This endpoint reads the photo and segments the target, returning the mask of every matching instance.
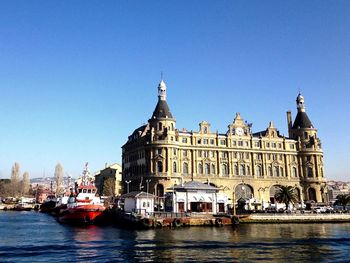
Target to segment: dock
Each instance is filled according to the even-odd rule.
[[[198,214],[190,213],[154,213],[150,215],[144,215],[129,213],[117,212],[115,215],[115,222],[120,225],[127,225],[134,228],[140,228],[144,229],[157,228],[167,227],[174,228],[180,227],[203,226],[214,226],[218,227],[230,225],[230,226],[234,226],[239,224],[239,218],[235,216],[229,215]]]
[[[239,221],[241,223],[343,223],[350,222],[350,214],[329,213],[319,214],[282,214],[257,214],[241,215]]]

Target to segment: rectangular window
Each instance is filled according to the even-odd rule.
[[[160,155],[162,154],[162,149],[157,149],[157,154]]]
[[[182,143],[187,143],[187,138],[182,138]]]
[[[226,141],[224,140],[220,140],[220,145],[226,145]]]
[[[197,142],[199,144],[201,144],[201,139],[198,139]]]
[[[187,157],[187,150],[183,150],[183,156],[186,157]]]
[[[244,143],[247,148],[249,146],[249,142],[247,141],[244,142]]]
[[[203,144],[208,144],[208,139],[204,139],[203,142]]]
[[[290,149],[294,149],[295,147],[295,145],[294,144],[290,144]]]
[[[260,143],[261,142],[257,141],[255,143],[254,141],[254,146],[258,148],[260,148]]]
[[[280,143],[278,143],[278,148],[282,148],[282,144]]]
[[[210,139],[210,144],[214,145],[215,143],[214,139]]]
[[[243,146],[243,141],[238,141],[238,146]]]
[[[268,148],[270,147],[270,143],[267,142],[266,145],[267,149]]]
[[[272,144],[272,148],[276,148],[276,143],[272,143],[271,146]]]
[[[232,142],[233,146],[236,146],[236,141],[234,141]]]

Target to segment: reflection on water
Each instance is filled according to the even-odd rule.
[[[236,228],[227,227],[215,228],[198,227],[174,229],[162,229],[143,231],[137,231],[121,229],[113,226],[103,227],[92,226],[84,227],[75,227],[58,224],[50,215],[28,212],[0,212],[0,226],[7,226],[1,227],[0,254],[0,262],[28,262],[28,256],[32,262],[43,262],[47,261],[60,262],[106,262],[110,261],[133,262],[144,262],[148,261],[165,262],[246,262],[258,261],[265,262],[316,262],[347,261],[350,250],[350,224],[259,224],[241,225]]]

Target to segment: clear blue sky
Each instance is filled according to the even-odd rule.
[[[85,162],[89,161],[92,172],[102,168],[105,163],[121,162],[121,148],[131,131],[150,118],[157,101],[157,87],[162,70],[168,87],[168,103],[180,129],[197,130],[199,121],[206,120],[212,124],[212,129],[224,133],[237,112],[253,124],[253,131],[264,130],[272,120],[282,133],[287,135],[286,111],[290,109],[296,114],[295,99],[300,88],[304,96],[308,114],[323,142],[326,178],[348,180],[350,168],[349,155],[350,144],[349,133],[350,71],[350,1],[134,1],[15,1],[0,1],[0,178],[10,177],[11,167],[16,160],[21,166],[21,172],[29,171],[31,178],[53,174],[56,163],[60,161],[67,172],[75,177],[79,175]]]

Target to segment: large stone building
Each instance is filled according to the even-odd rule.
[[[97,190],[98,195],[118,196],[122,194],[122,186],[121,182],[122,178],[122,168],[119,164],[115,163],[111,165],[106,164],[104,169],[100,170],[99,172],[95,174],[95,183]]]
[[[123,152],[123,182],[127,182],[131,190],[147,190],[151,193],[161,196],[175,185],[190,181],[206,182],[219,188],[233,200],[246,199],[254,200],[255,204],[261,205],[274,203],[274,197],[276,186],[281,185],[293,186],[301,202],[306,201],[325,202],[327,198],[327,191],[323,168],[323,153],[320,140],[317,136],[317,131],[312,124],[305,110],[303,95],[299,94],[296,100],[298,113],[293,123],[291,113],[287,111],[288,137],[282,136],[271,121],[266,130],[253,133],[251,125],[244,121],[238,112],[235,117],[233,122],[228,125],[228,130],[224,133],[212,132],[210,123],[204,121],[199,124],[199,131],[176,130],[176,120],[171,113],[166,100],[166,85],[162,79],[158,87],[158,102],[148,123],[138,128],[128,137],[128,141],[122,146]]]

